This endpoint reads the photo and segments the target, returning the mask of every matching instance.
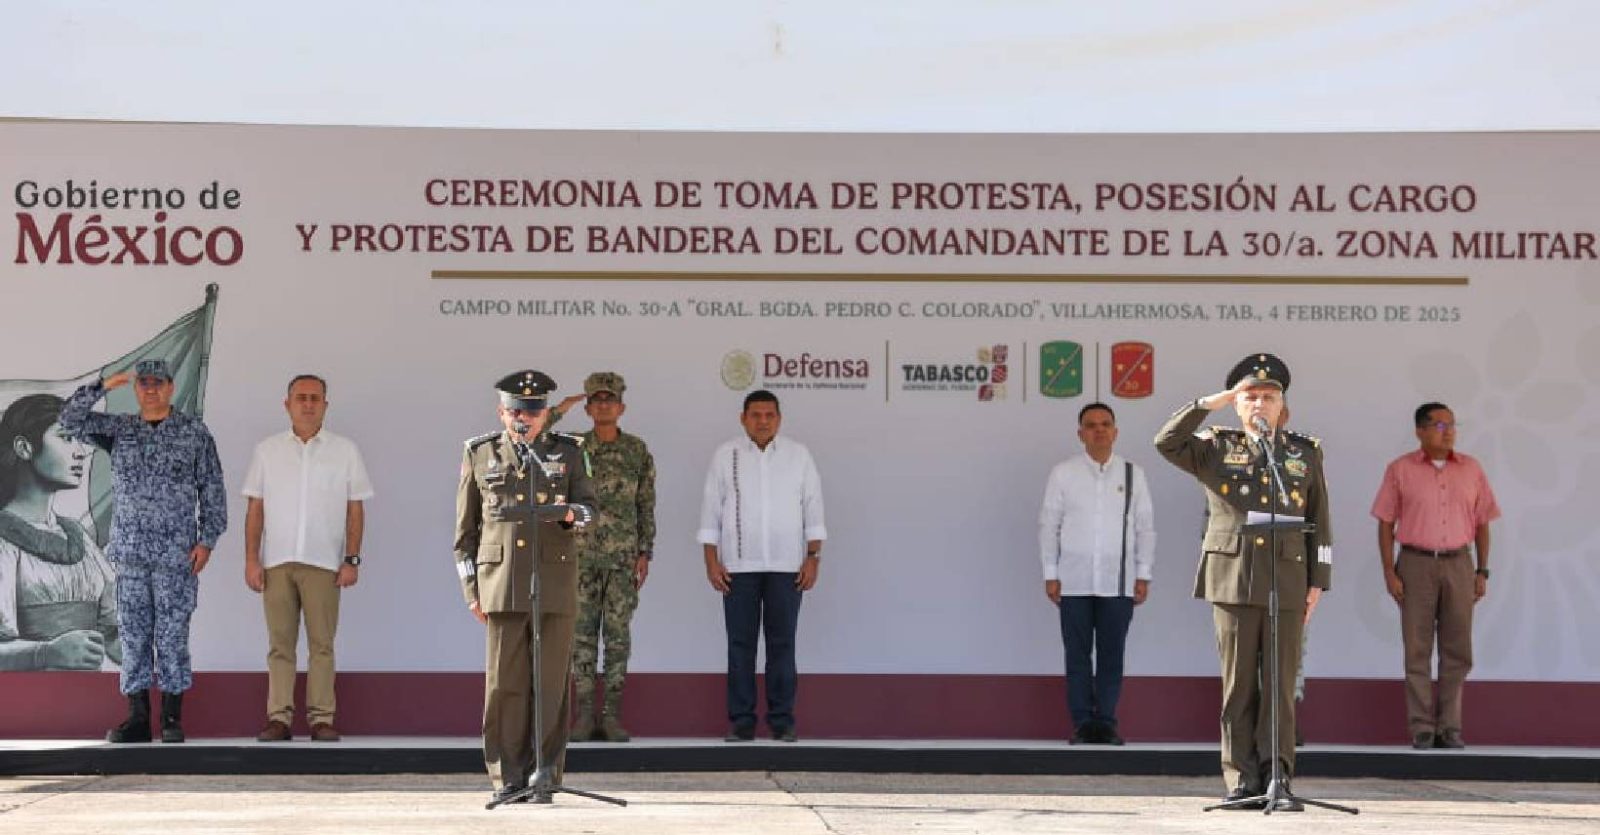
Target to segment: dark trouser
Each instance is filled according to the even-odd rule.
[[[1225,787],[1261,790],[1271,767],[1271,725],[1269,699],[1278,699],[1278,756],[1285,776],[1293,775],[1295,760],[1295,720],[1294,683],[1299,667],[1304,607],[1280,609],[1278,637],[1279,676],[1277,693],[1270,693],[1264,683],[1272,646],[1268,610],[1264,607],[1213,603],[1214,622],[1222,673],[1221,764]]]
[[[507,785],[524,785],[532,775],[535,764],[533,738],[536,732],[544,763],[552,768],[556,785],[563,780],[569,721],[570,666],[575,620],[571,614],[545,613],[542,618],[540,669],[536,681],[531,650],[532,618],[529,613],[489,613],[486,634],[486,668],[483,734],[485,764],[495,790]],[[533,698],[543,698],[542,728],[533,729],[534,711]]]
[[[1061,634],[1064,642],[1068,708],[1075,727],[1080,729],[1097,720],[1115,730],[1117,722],[1116,710],[1122,688],[1125,644],[1135,604],[1131,597],[1062,596],[1059,607]]]
[[[1475,563],[1470,553],[1438,558],[1402,549],[1396,569],[1404,585],[1401,618],[1406,678],[1406,696],[1409,731],[1413,734],[1462,730],[1462,692],[1473,663],[1472,618],[1475,601]],[[1432,666],[1436,634],[1438,649],[1438,703],[1435,715]]]
[[[767,703],[767,725],[775,730],[793,727],[797,680],[795,641],[802,594],[795,586],[797,574],[792,572],[743,572],[731,574],[731,591],[723,597],[728,646],[727,702],[729,721],[737,725],[755,725],[755,671],[759,631],[765,636],[766,650],[765,680]]]

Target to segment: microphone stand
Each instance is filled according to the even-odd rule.
[[[566,793],[624,807],[629,804],[626,800],[556,784],[553,766],[545,762],[543,743],[545,688],[542,673],[542,629],[543,599],[540,592],[541,538],[536,529],[532,536],[534,562],[530,585],[532,629],[530,648],[533,681],[538,685],[532,689],[533,705],[532,739],[535,762],[533,778],[524,788],[505,797],[491,800],[484,808],[493,809],[502,805],[523,802],[532,797],[551,797],[556,793]],[[502,509],[502,518],[521,518],[536,525],[554,523],[564,520],[569,509],[567,505],[536,505],[530,490],[527,503]],[[531,452],[531,446],[525,446],[524,467],[543,466]],[[563,686],[568,686],[564,677]]]
[[[1206,807],[1204,811],[1262,806],[1264,814],[1270,815],[1281,806],[1286,810],[1296,810],[1296,804],[1304,804],[1357,815],[1357,808],[1299,796],[1291,792],[1278,754],[1280,741],[1278,717],[1281,672],[1279,654],[1280,608],[1277,537],[1279,528],[1277,506],[1288,495],[1273,444],[1267,432],[1260,432],[1259,443],[1263,466],[1270,473],[1275,493],[1269,504],[1268,536],[1269,540],[1270,585],[1268,599],[1269,644],[1267,674],[1261,678],[1267,689],[1265,696],[1269,706],[1269,740],[1271,763],[1270,778],[1262,794],[1223,802]],[[1315,525],[1303,524],[1295,527],[1301,536],[1314,530]]]

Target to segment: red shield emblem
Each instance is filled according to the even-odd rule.
[[[990,374],[990,381],[997,384],[1006,382],[1008,378],[1008,366],[1004,364],[998,364],[992,367]]]
[[[1132,399],[1147,397],[1154,392],[1154,361],[1153,346],[1147,342],[1118,342],[1111,346],[1111,392],[1118,397]]]

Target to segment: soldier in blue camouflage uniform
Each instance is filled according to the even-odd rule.
[[[580,536],[579,608],[573,664],[578,715],[572,731],[573,739],[627,742],[631,737],[620,722],[622,695],[631,648],[630,623],[649,569],[655,531],[655,464],[644,440],[621,430],[618,423],[626,408],[622,396],[626,387],[622,376],[613,372],[595,372],[585,379],[583,398],[570,398],[563,407],[585,398],[585,410],[595,425],[583,435],[593,469],[592,479],[600,510],[598,525]],[[602,635],[604,639],[603,698],[602,717],[598,728],[595,721],[596,674]]]
[[[171,408],[174,383],[166,362],[158,359],[138,362],[135,375],[125,371],[76,389],[63,408],[59,421],[64,429],[108,452],[113,466],[114,513],[107,555],[117,571],[117,607],[124,652],[120,689],[129,699],[129,718],[106,735],[110,743],[151,741],[149,689],[154,678],[162,693],[162,741],[182,742],[181,714],[182,694],[192,686],[188,641],[190,618],[197,602],[198,577],[226,526],[226,499],[220,463],[211,434],[200,420]],[[140,414],[109,414],[91,411],[105,393],[135,381]]]

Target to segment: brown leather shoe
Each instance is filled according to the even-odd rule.
[[[258,734],[257,741],[262,742],[278,742],[291,740],[292,736],[288,725],[280,721],[270,720]]]
[[[312,726],[310,737],[312,741],[321,742],[340,742],[341,736],[337,730],[329,723],[323,723],[317,723]]]

